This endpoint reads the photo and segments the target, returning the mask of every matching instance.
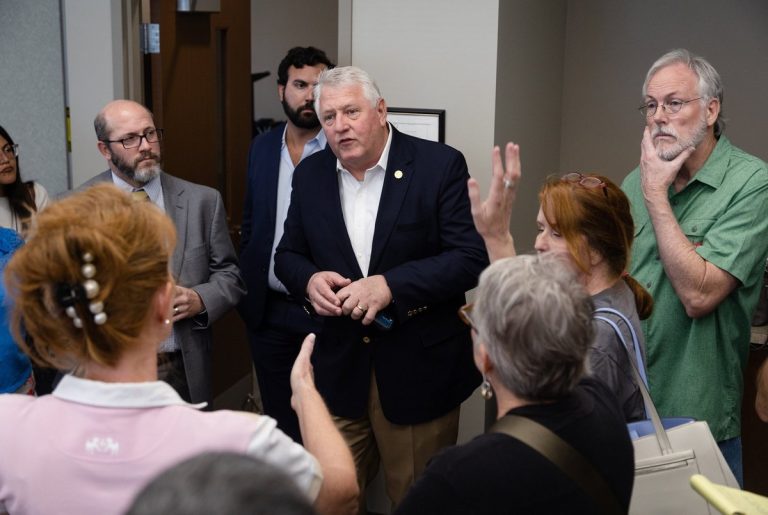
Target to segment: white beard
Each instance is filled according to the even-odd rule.
[[[705,137],[708,128],[706,118],[702,116],[700,123],[695,129],[689,138],[682,138],[678,135],[676,130],[671,127],[667,126],[663,128],[657,125],[653,126],[652,137],[659,135],[667,135],[675,138],[675,142],[670,144],[666,144],[662,142],[655,144],[657,154],[662,160],[671,161],[678,157],[686,148],[698,146]]]

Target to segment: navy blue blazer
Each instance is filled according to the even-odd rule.
[[[263,318],[268,288],[268,273],[275,232],[276,202],[282,139],[286,123],[281,123],[266,133],[260,135],[253,140],[249,153],[246,192],[241,229],[240,260],[241,273],[247,288],[247,294],[242,298],[238,307],[241,317],[249,328],[254,331],[260,324]]]
[[[384,274],[394,299],[387,311],[396,323],[388,332],[371,325],[367,327],[349,317],[325,317],[323,331],[318,336],[313,357],[317,386],[334,415],[359,419],[366,411],[372,366],[375,370],[383,412],[389,421],[399,424],[415,424],[432,420],[449,412],[469,396],[481,380],[474,366],[469,329],[457,317],[457,310],[465,301],[464,292],[476,286],[479,273],[489,264],[484,245],[472,222],[466,183],[469,175],[463,154],[450,147],[405,135],[395,129],[375,226],[369,275]],[[308,280],[316,271],[331,270],[354,280],[363,277],[350,242],[341,207],[335,157],[329,146],[301,162],[294,173],[291,203],[283,236],[276,253],[276,275],[297,298],[305,297]]]

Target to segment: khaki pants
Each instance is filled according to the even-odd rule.
[[[375,476],[381,461],[385,476],[386,492],[393,505],[393,509],[401,502],[411,485],[423,472],[428,461],[441,449],[455,444],[457,440],[460,408],[456,408],[447,414],[429,422],[413,425],[399,425],[391,423],[385,418],[382,412],[375,376],[372,374],[367,414],[358,419],[352,419],[333,417],[334,422],[349,446],[355,462],[360,490],[360,514],[366,514],[365,488]]]

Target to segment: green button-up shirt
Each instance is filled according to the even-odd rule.
[[[641,191],[639,168],[630,173],[622,185],[631,202],[636,235],[632,251],[630,273],[652,293],[655,304],[652,316],[643,322],[648,362],[648,378],[653,399],[661,416],[687,416],[707,421],[717,442],[740,435],[740,409],[743,390],[743,374],[749,350],[751,316],[755,308],[762,283],[763,267],[768,249],[768,169],[763,161],[735,147],[722,135],[708,160],[684,189],[676,193],[672,186],[668,192],[669,200],[678,223],[701,257],[735,277],[740,284],[711,314],[695,319],[688,317],[666,274],[660,257],[654,230]]]

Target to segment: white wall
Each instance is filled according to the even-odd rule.
[[[271,0],[251,0],[251,72],[271,71],[271,75],[262,79],[254,84],[254,119],[269,118],[284,120],[285,116],[277,95],[277,68],[289,49],[295,46],[314,46],[324,51],[332,62],[337,62],[338,0],[282,0],[278,2]]]
[[[470,172],[484,174],[489,168],[489,150],[493,144],[496,88],[496,57],[499,2],[495,0],[468,2],[460,0],[393,0],[385,2],[352,1],[352,64],[368,71],[376,80],[388,105],[400,107],[446,109],[446,143],[461,150],[467,159]]]
[[[105,104],[114,99],[124,97],[121,4],[120,0],[63,0],[66,56],[66,84],[68,103],[70,110],[72,151],[71,156],[72,186],[76,187],[86,180],[107,169],[107,164],[97,150],[93,122],[94,117]]]
[[[22,180],[37,180],[52,194],[65,190],[68,181],[64,97],[62,81],[62,55],[61,16],[58,0],[0,0],[0,122],[20,147],[19,163]]]
[[[503,148],[508,140],[520,144],[523,175],[512,215],[511,226],[517,249],[521,252],[532,252],[536,232],[535,219],[538,209],[538,191],[547,176],[559,171],[564,56],[565,50],[566,0],[535,1],[523,0],[504,0],[499,6],[498,64],[495,115],[495,142]]]

